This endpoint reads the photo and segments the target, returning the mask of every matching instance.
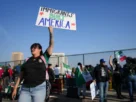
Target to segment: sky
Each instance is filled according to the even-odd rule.
[[[0,62],[5,61],[10,61],[12,52],[24,52],[24,58],[31,56],[30,47],[33,43],[37,42],[42,45],[45,51],[48,46],[49,42],[49,38],[48,29],[45,27],[39,27],[35,26],[36,21],[40,5],[41,6],[62,10],[72,12],[76,14],[77,31],[74,31],[58,29],[54,29],[54,39],[55,43],[54,50],[55,53],[64,52],[66,55],[75,54],[94,52],[113,50],[133,48],[136,48],[136,0],[0,0],[0,39],[1,37],[0,44]]]

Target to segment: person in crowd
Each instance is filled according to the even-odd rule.
[[[118,100],[119,99],[123,99],[124,97],[121,93],[121,92],[122,84],[121,86],[123,79],[122,72],[123,74],[122,69],[120,64],[119,64],[117,59],[115,57],[113,60],[111,55],[110,58],[109,63],[113,71],[113,80],[115,87],[115,88],[117,95]]]
[[[126,79],[128,86],[129,94],[130,98],[130,102],[134,102],[133,94],[135,90],[136,93],[136,59],[130,58],[132,57],[127,57],[126,60],[126,65],[125,63],[123,70],[124,68],[124,76]]]
[[[16,69],[14,67],[13,69],[13,74],[12,77],[14,83],[15,81],[16,73]]]
[[[81,93],[81,89],[83,89],[83,93],[82,96],[83,94],[83,99],[85,99],[86,93],[86,83],[85,83],[82,85],[78,85],[78,81],[80,81],[76,79],[77,83],[76,81],[78,88],[78,98],[80,98]],[[78,66],[80,69],[81,73],[84,71],[83,66],[79,61]],[[75,77],[78,78],[77,75],[78,77],[78,72],[76,67]]]
[[[43,54],[42,50],[42,46],[38,43],[35,43],[31,45],[30,49],[32,54],[32,58],[31,56],[22,66],[20,76],[19,76],[15,86],[12,94],[12,98],[14,99],[17,93],[17,90],[18,86],[23,79],[24,81],[21,90],[18,102],[43,102],[45,101],[46,93],[46,83],[45,78],[46,74],[46,64],[48,64],[49,59],[52,54],[54,44],[53,37],[53,28],[51,27],[49,27],[49,34],[50,38],[49,42],[49,46],[45,52]]]
[[[89,71],[92,76],[93,74],[94,67],[92,65],[88,65],[88,71]]]
[[[104,59],[100,59],[100,64],[95,67],[93,75],[94,82],[98,84],[99,85],[97,85],[100,91],[99,95],[100,99],[100,102],[107,102],[107,94],[108,88],[109,74],[109,69],[107,67]]]
[[[89,70],[89,66],[87,65],[85,65],[85,67],[88,71]]]
[[[1,79],[4,73],[4,71],[2,67],[0,67],[0,79]]]
[[[15,68],[17,73],[20,74],[21,66],[19,63]]]
[[[52,66],[52,64],[48,64],[48,70],[47,68],[49,75],[49,82],[52,84],[55,80],[55,76]]]
[[[2,102],[2,89],[3,87],[2,88],[3,84],[3,77],[4,71],[2,67],[0,67],[0,102]]]
[[[2,75],[3,81],[3,89],[7,88],[9,84],[9,76],[8,69],[9,68],[5,69],[3,76]]]
[[[76,71],[74,67],[72,68],[71,77],[74,78],[75,78],[75,71]]]
[[[3,84],[3,80],[4,79],[0,78],[0,102],[2,102],[2,97],[3,99],[2,94],[2,90],[3,86],[2,88]]]
[[[0,86],[3,86],[4,81],[3,83],[4,79],[3,81],[4,76],[3,78],[4,74],[4,70],[3,67],[0,67]]]
[[[84,71],[87,72],[89,72],[90,76],[91,74],[90,72],[91,68],[90,70],[89,65],[85,65]],[[86,90],[90,90],[90,85],[92,81],[88,81],[87,83],[86,81]]]
[[[60,68],[57,64],[54,69],[55,77],[55,78],[59,78],[60,70]]]
[[[10,66],[8,70],[9,78],[9,82],[10,84],[13,80],[13,71],[11,67]]]
[[[84,68],[84,71],[88,71],[89,73],[89,66],[87,64]]]
[[[11,68],[11,65],[9,64],[6,66],[9,68]]]
[[[16,68],[15,66],[13,69],[13,81],[16,82],[17,78],[19,75],[19,73],[17,69]]]
[[[49,90],[45,92],[48,92],[46,93],[47,95],[45,96],[49,96],[46,98],[46,102],[48,102],[50,97],[49,98],[50,94],[50,93],[53,82],[55,82],[55,76],[54,72],[52,68],[52,64],[48,64],[47,73],[48,71],[49,77],[48,87],[45,89]],[[47,82],[47,81],[46,80],[46,82]]]

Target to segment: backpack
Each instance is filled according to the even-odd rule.
[[[47,69],[47,63],[44,57],[45,56],[40,56],[40,57],[44,63]],[[44,74],[46,74],[45,79],[48,80],[49,80],[49,77],[48,70],[45,69],[46,73]],[[24,61],[26,62],[30,59],[28,58]]]

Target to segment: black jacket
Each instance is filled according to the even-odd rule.
[[[130,75],[136,75],[136,64],[128,63],[130,64],[125,64],[123,68],[124,70],[123,69],[124,75],[123,73],[124,77],[126,77]]]
[[[55,75],[53,69],[49,68],[48,68],[49,80],[51,84],[55,79]]]
[[[109,81],[110,77],[109,73],[108,68],[107,66],[103,67],[105,71],[106,75],[105,77],[102,77],[101,73],[101,69],[102,69],[100,65],[99,65],[95,67],[93,75],[93,79],[97,81],[95,82],[105,82]]]

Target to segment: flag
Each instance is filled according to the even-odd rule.
[[[70,66],[64,63],[63,62],[63,66],[66,70],[65,69],[66,73],[66,78],[71,78],[71,70]]]
[[[67,69],[70,69],[70,66],[64,63],[63,62],[63,67]]]
[[[82,74],[82,72],[79,66],[76,68],[75,76],[76,80],[76,82],[77,86],[81,86],[86,83],[84,78]]]
[[[120,61],[124,61],[126,58],[126,57],[122,51],[117,51],[116,53],[115,51],[116,57],[120,59]]]

